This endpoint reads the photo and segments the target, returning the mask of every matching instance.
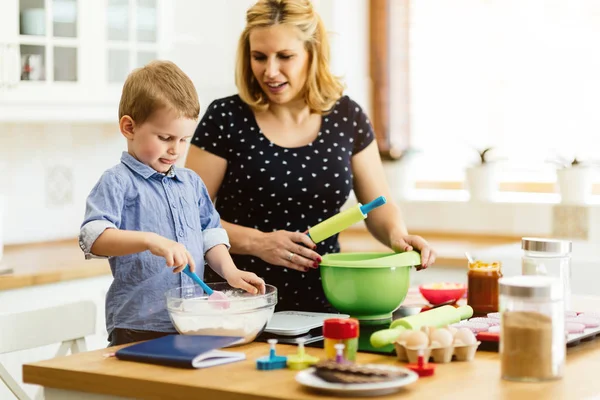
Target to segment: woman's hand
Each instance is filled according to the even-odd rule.
[[[404,235],[396,238],[392,238],[391,243],[393,251],[401,252],[415,250],[420,252],[421,256],[421,266],[417,266],[417,270],[425,269],[434,263],[436,258],[436,253],[430,246],[426,240],[419,236],[415,235]]]
[[[167,267],[176,267],[173,271],[175,273],[179,273],[189,264],[191,272],[195,272],[195,262],[187,249],[182,244],[153,233],[148,236],[146,247],[153,255],[165,258]]]
[[[275,232],[263,233],[260,237],[256,244],[254,254],[266,262],[270,264],[289,268],[304,272],[310,269],[316,269],[321,261],[320,255],[313,250],[317,247],[313,241],[304,233],[280,230]]]

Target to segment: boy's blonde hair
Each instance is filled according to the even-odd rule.
[[[251,69],[249,36],[253,28],[268,27],[279,24],[288,24],[297,28],[301,35],[301,39],[305,42],[305,47],[309,55],[309,62],[308,75],[305,87],[304,96],[306,102],[312,112],[324,114],[331,110],[335,103],[342,95],[344,87],[338,78],[331,73],[329,63],[330,50],[327,33],[321,18],[314,10],[310,0],[260,0],[247,11],[246,18],[246,27],[242,33],[238,43],[235,80],[241,99],[255,110],[263,111],[268,107],[268,98],[262,90]]]
[[[119,108],[119,120],[126,115],[130,116],[137,124],[143,124],[156,111],[163,108],[168,108],[176,112],[178,116],[193,119],[198,119],[200,108],[197,92],[190,78],[178,67],[170,61],[153,61],[148,64],[131,72],[124,83]]]

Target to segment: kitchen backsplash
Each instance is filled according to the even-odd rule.
[[[5,178],[0,181],[0,194],[4,199],[4,217],[0,223],[4,236],[4,244],[27,243],[76,237],[82,219],[85,207],[85,200],[90,190],[104,170],[119,162],[120,154],[126,147],[125,141],[118,129],[117,124],[55,124],[0,124],[0,162]]]

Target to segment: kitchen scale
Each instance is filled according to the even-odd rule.
[[[265,330],[255,340],[263,343],[272,338],[278,339],[278,343],[289,344],[297,344],[299,339],[304,339],[305,346],[310,347],[323,348],[323,339],[322,327],[325,320],[331,318],[349,318],[348,314],[323,313],[296,311],[282,311],[274,313]],[[373,320],[366,324],[360,323],[359,330],[358,351],[388,354],[392,355],[395,354],[393,345],[386,346],[382,348],[375,348],[370,345],[370,335],[377,330],[389,328],[390,320],[382,320],[380,324],[373,324]]]

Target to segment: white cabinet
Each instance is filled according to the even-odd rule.
[[[166,0],[3,0],[0,16],[0,121],[103,121],[115,122],[117,113],[117,107],[123,82],[130,71],[164,55],[169,46],[168,33],[172,13],[168,9],[170,2]]]

